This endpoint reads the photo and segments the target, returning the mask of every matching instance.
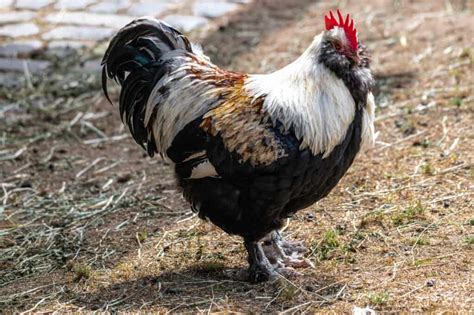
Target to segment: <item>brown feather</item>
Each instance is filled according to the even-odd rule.
[[[286,155],[284,149],[272,130],[272,124],[266,113],[262,109],[264,98],[253,99],[244,91],[244,79],[235,82],[232,87],[225,90],[225,101],[216,108],[208,112],[204,117],[201,128],[214,136],[220,135],[225,145],[231,152],[235,152],[242,157],[243,162],[249,161],[253,165],[267,165]]]

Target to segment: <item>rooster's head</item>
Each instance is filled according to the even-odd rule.
[[[325,17],[325,31],[315,38],[313,45],[317,47],[319,61],[332,70],[336,72],[352,69],[355,67],[367,67],[368,59],[365,55],[365,50],[363,46],[359,44],[357,33],[354,23],[349,14],[344,17],[338,9],[337,11],[337,18],[332,11]]]

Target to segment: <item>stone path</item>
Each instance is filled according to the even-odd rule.
[[[24,72],[27,65],[29,72],[41,72],[49,66],[49,61],[41,59],[42,53],[49,51],[56,52],[66,49],[75,49],[93,46],[99,42],[110,38],[115,31],[137,17],[146,15],[160,18],[175,26],[185,32],[203,29],[212,25],[216,19],[231,13],[253,0],[0,0],[0,72]]]

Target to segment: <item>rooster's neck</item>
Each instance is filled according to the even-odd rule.
[[[328,69],[325,65],[320,63],[317,58],[318,46],[313,44],[295,61],[287,66],[271,74],[249,76],[246,83],[245,87],[250,95],[256,98],[264,97],[263,109],[268,113],[274,123],[281,123],[286,130],[292,130],[301,142],[301,149],[308,148],[315,154],[322,154],[327,157],[331,152],[344,138],[347,130],[354,118],[355,112],[355,102],[349,90],[341,79]],[[318,41],[317,37],[313,43]]]

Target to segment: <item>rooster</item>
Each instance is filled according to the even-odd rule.
[[[366,50],[358,41],[357,32],[349,15],[345,17],[337,10],[337,17],[331,12],[325,16],[325,30],[315,37],[310,45],[296,61],[271,74],[253,75],[223,70],[215,65],[180,32],[164,22],[151,18],[140,18],[123,27],[111,41],[103,59],[103,89],[108,100],[107,79],[114,79],[121,87],[119,107],[122,120],[128,127],[135,141],[146,150],[151,157],[156,153],[173,162],[178,183],[184,195],[201,218],[209,220],[226,232],[243,237],[249,264],[248,275],[251,282],[265,281],[309,265],[309,261],[303,258],[305,248],[301,242],[286,241],[279,232],[286,218],[326,196],[336,185],[349,168],[363,144],[372,142],[374,137],[374,100],[371,90],[374,83]]]

